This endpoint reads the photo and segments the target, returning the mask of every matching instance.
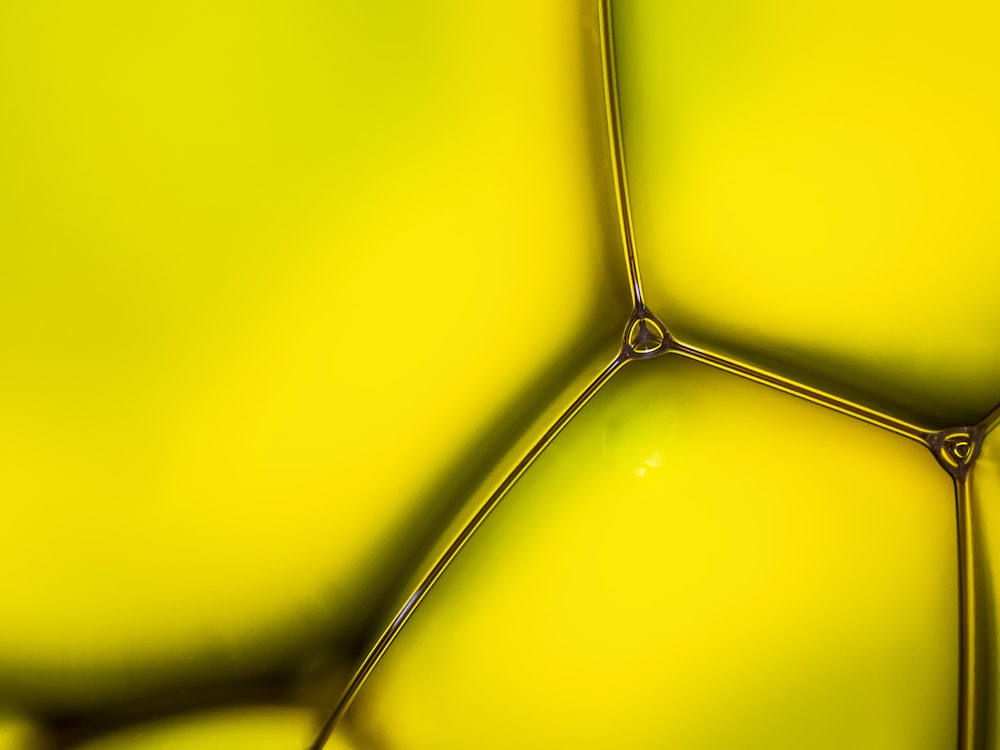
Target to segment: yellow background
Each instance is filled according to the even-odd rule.
[[[613,15],[622,126],[636,242],[649,303],[679,338],[717,349],[935,429],[976,422],[1000,401],[1000,306],[996,292],[1000,236],[996,177],[1000,170],[1000,100],[995,89],[1000,59],[996,42],[1000,5],[983,0],[964,0],[949,4],[909,0],[790,2],[783,0],[708,0],[704,2],[614,1]]]
[[[577,3],[413,4],[221,2],[108,2],[0,4],[0,560],[0,700],[70,711],[235,676],[249,677],[355,632],[427,530],[493,468],[493,462],[597,351],[613,351],[628,311],[625,273],[618,256],[595,15]]]
[[[573,393],[615,354],[629,312],[607,143],[596,2],[267,3],[0,3],[0,581],[0,749],[45,749],[44,717],[64,711],[98,719],[191,694],[214,700],[213,685],[284,678],[298,707],[248,706],[125,729],[81,747],[302,747],[395,595],[449,518],[462,518]],[[688,361],[629,364],[526,475],[403,634],[330,747],[610,746],[936,748],[954,743],[957,699],[957,578],[950,480],[918,445]],[[995,9],[967,4],[945,12],[913,3],[623,2],[614,5],[626,159],[647,303],[680,336],[934,427],[978,420],[999,398],[997,277]],[[995,495],[995,445],[986,448],[980,497]]]

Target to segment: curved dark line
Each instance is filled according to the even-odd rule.
[[[569,422],[627,360],[620,353],[574,400],[532,446],[497,486],[425,575],[372,648],[348,684],[334,709],[307,750],[322,750],[331,735],[375,667],[395,640],[401,630],[434,585],[472,536],[503,499],[514,484]]]
[[[980,421],[978,426],[981,428],[983,438],[999,426],[1000,426],[1000,403],[995,408]]]
[[[674,339],[670,350],[686,357],[787,393],[916,441],[932,450],[931,439],[933,432],[888,415],[766,371],[758,369]]]
[[[627,184],[623,139],[621,131],[619,102],[614,57],[614,46],[611,25],[610,0],[599,0],[601,51],[603,59],[606,108],[615,191],[617,198],[622,242],[625,252],[630,287],[634,309],[639,310],[645,309],[641,280],[635,248],[630,203]]]
[[[959,594],[959,750],[979,750],[982,740],[977,724],[977,702],[981,699],[977,669],[978,658],[976,616],[977,611],[976,582],[977,573],[975,561],[972,497],[969,475],[954,477],[958,552]]]

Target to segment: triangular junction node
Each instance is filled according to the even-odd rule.
[[[980,431],[976,428],[955,428],[934,433],[930,437],[930,444],[939,462],[949,473],[960,478],[965,476],[979,454],[981,446],[981,438]]]
[[[673,341],[665,326],[651,313],[645,309],[639,309],[632,315],[626,328],[623,344],[623,358],[630,359],[648,358],[664,353],[672,348]]]

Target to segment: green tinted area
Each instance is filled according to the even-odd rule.
[[[997,720],[1000,713],[1000,690],[997,682],[1000,671],[1000,646],[997,635],[997,584],[1000,577],[1000,430],[995,430],[986,438],[972,474],[972,529],[973,559],[976,565],[975,576],[976,658],[977,682],[981,696],[976,708],[985,747],[996,747],[999,738]]]
[[[318,646],[336,662],[338,640],[353,636],[425,531],[461,500],[596,350],[614,350],[628,309],[607,147],[596,8],[581,16],[575,3],[508,2],[488,7],[450,0],[413,4],[267,0],[155,3],[102,0],[81,5],[0,2],[0,571],[0,702],[47,712],[84,712],[228,679],[256,680]]]
[[[964,0],[944,6],[937,2],[838,0],[804,3],[793,0],[710,0],[703,2],[616,0],[612,3],[615,56],[634,233],[648,302],[677,336],[932,427],[974,423],[1000,401],[1000,352],[994,344],[1000,325],[1000,216],[995,208],[1000,164],[1000,99],[998,95],[1000,6],[989,0]]]
[[[201,714],[176,717],[109,735],[93,742],[78,746],[78,750],[293,750],[307,745],[314,729],[312,712],[296,709],[262,706],[255,706]],[[329,750],[350,750],[354,746],[342,738],[336,738],[327,746]]]
[[[918,444],[689,360],[671,356],[628,365],[584,408],[508,495],[450,567],[373,673],[341,730],[370,740],[364,747],[442,750],[465,748],[830,748],[939,748],[953,746],[956,737],[958,628],[954,499],[950,479]]]

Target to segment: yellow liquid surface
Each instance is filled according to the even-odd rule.
[[[229,710],[159,721],[146,726],[113,734],[91,743],[80,746],[79,750],[216,750],[220,748],[230,748],[242,750],[279,750],[302,747],[310,740],[313,727],[313,717],[310,710],[254,706],[246,708]],[[352,746],[341,738],[335,738],[328,745],[329,750],[351,750]]]
[[[1000,98],[998,94],[1000,6],[987,0],[966,0],[948,5],[910,0],[799,2],[784,0],[727,0],[696,3],[614,0],[612,10],[622,129],[635,236],[649,305],[681,339],[708,346],[934,428],[975,422],[1000,401],[1000,299],[996,284],[1000,241],[997,182],[1000,171]]]
[[[958,625],[954,503],[950,479],[917,444],[700,364],[669,356],[625,366],[583,410],[515,487],[448,569],[372,675],[342,731],[365,747],[432,748],[732,748],[949,748],[956,737]]]
[[[0,570],[0,750],[305,748],[398,597],[514,466],[579,391],[634,334],[609,153],[597,2],[415,3],[235,2],[140,4],[105,0],[82,7],[0,6]],[[676,354],[624,366],[528,469],[450,567],[379,666],[327,747],[337,750],[484,748],[952,748],[959,733],[961,584],[952,479],[920,444],[935,437],[907,427],[913,441]],[[623,0],[612,5],[625,163],[646,305],[683,341],[817,388],[828,407],[879,411],[930,428],[977,423],[1000,399],[997,173],[996,10],[983,4],[930,11],[918,4],[659,3]],[[995,739],[997,655],[992,585],[1000,492],[995,429],[971,472],[978,735]]]
[[[407,558],[409,541],[466,494],[594,350],[613,350],[628,308],[607,150],[596,16],[581,18],[577,5],[521,2],[488,9],[456,1],[393,6],[316,2],[129,3],[106,0],[84,6],[3,3],[0,19],[0,569],[18,572],[0,581],[0,702],[74,712],[235,675],[252,675],[357,628]]]

